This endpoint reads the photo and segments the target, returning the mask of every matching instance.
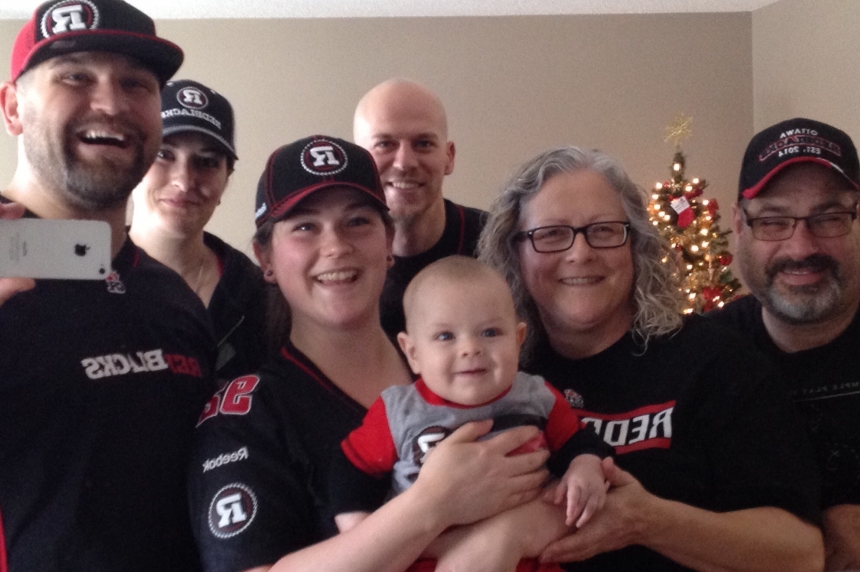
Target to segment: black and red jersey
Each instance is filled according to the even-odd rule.
[[[176,274],[127,241],[113,262],[113,273],[102,281],[39,280],[35,289],[15,296],[0,307],[0,519],[3,531],[1,553],[6,552],[10,572],[81,570],[97,572],[170,570],[183,571],[199,569],[188,520],[185,476],[194,424],[205,401],[216,388],[212,379],[215,343],[202,303]]]
[[[541,430],[540,437],[524,446],[524,451],[546,447],[552,454],[547,466],[559,478],[567,471],[573,459],[580,454],[593,454],[604,458],[612,454],[612,449],[589,430],[582,431],[583,424],[561,395],[541,377],[518,372],[510,387],[491,401],[478,405],[463,405],[450,402],[433,392],[422,378],[407,386],[391,386],[372,404],[360,427],[350,433],[341,445],[342,453],[334,462],[331,483],[333,499],[337,512],[372,511],[380,507],[390,487],[394,494],[400,494],[414,483],[429,453],[455,430],[468,422],[493,419],[493,429],[481,438],[488,438],[515,427],[533,425]],[[379,487],[379,480],[385,481],[385,486]]]
[[[266,329],[266,285],[259,267],[244,254],[210,233],[204,233],[204,242],[218,257],[221,274],[207,309],[212,322],[218,347],[216,366],[216,376],[222,383],[244,374],[256,372],[265,360],[267,347],[263,336]]]
[[[780,507],[812,523],[818,521],[818,476],[811,458],[809,445],[776,371],[733,332],[696,316],[674,335],[653,339],[643,348],[629,333],[601,353],[584,359],[568,360],[547,347],[537,348],[524,370],[543,376],[564,395],[579,416],[616,450],[616,463],[637,478],[648,491],[660,497],[719,512],[764,506]],[[686,569],[651,550],[635,546],[597,556],[585,562],[564,565],[566,570],[586,571],[679,570]]]
[[[207,403],[198,425],[189,473],[190,499],[194,532],[206,572],[242,570],[273,563],[286,554],[338,534],[329,498],[328,475],[329,465],[347,434],[360,425],[367,410],[339,389],[303,354],[288,344],[255,375],[242,376],[229,383]]]

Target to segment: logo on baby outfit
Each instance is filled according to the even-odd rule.
[[[341,172],[347,167],[348,161],[347,156],[343,148],[335,142],[324,139],[318,139],[308,144],[304,149],[301,156],[301,163],[303,168],[308,172],[315,175],[322,176],[333,175]]]
[[[97,28],[99,24],[99,14],[95,5],[88,0],[63,0],[50,8],[44,15],[41,21],[41,27],[42,37],[47,38],[59,34]]]
[[[436,425],[423,429],[417,437],[413,441],[412,447],[413,461],[418,467],[423,465],[432,449],[453,432],[446,427]]]
[[[257,509],[257,500],[255,495],[249,487],[240,483],[233,483],[224,487],[217,492],[209,506],[208,521],[210,530],[215,537],[222,539],[230,538],[239,534],[248,528],[256,515]]]

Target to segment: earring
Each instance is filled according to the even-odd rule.
[[[386,260],[390,263],[394,261],[394,258],[392,254],[388,254]]]
[[[265,272],[265,276],[269,278],[271,278],[274,274],[273,270],[270,269]]]

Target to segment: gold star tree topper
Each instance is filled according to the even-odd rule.
[[[665,141],[672,141],[676,148],[680,146],[681,142],[691,136],[692,132],[691,130],[692,118],[680,112],[665,129]]]

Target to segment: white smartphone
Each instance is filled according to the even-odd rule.
[[[111,271],[110,249],[111,241],[110,226],[104,221],[58,220],[23,218],[12,220],[0,220],[0,277],[24,277],[40,279],[105,279]]]

